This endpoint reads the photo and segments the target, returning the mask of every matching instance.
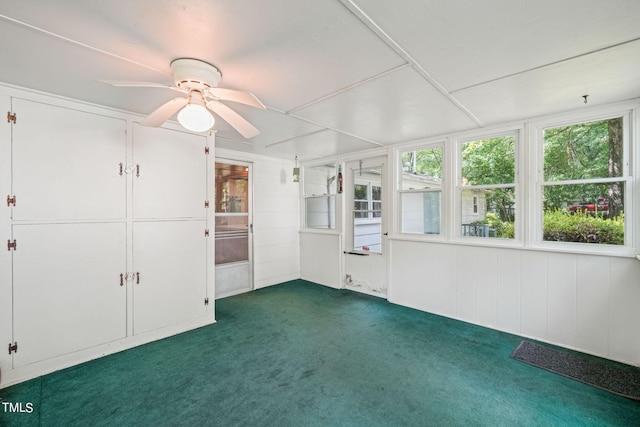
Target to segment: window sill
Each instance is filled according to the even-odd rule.
[[[455,245],[505,249],[573,254],[629,258],[635,258],[640,260],[640,256],[634,248],[626,247],[618,247],[614,246],[602,247],[608,245],[599,245],[597,248],[587,244],[575,244],[574,247],[571,243],[559,244],[546,244],[538,243],[534,245],[526,245],[521,241],[515,241],[504,239],[474,237],[466,238],[457,238],[448,240],[442,236],[416,235],[403,234],[397,234],[389,237],[390,242],[391,241]]]
[[[305,228],[299,230],[300,235],[301,234],[313,234],[339,236],[341,235],[341,233],[335,229],[319,229]]]

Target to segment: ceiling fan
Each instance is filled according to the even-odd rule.
[[[267,109],[252,93],[217,87],[222,77],[221,73],[215,66],[200,60],[188,58],[181,58],[170,62],[175,85],[167,85],[151,82],[102,80],[102,82],[119,87],[152,87],[167,88],[185,94],[169,101],[158,108],[139,123],[144,126],[159,127],[178,111],[178,120],[183,127],[194,132],[202,132],[211,129],[215,122],[211,112],[223,119],[239,132],[244,138],[252,138],[261,132],[245,119],[221,101],[229,101],[243,104],[260,109]]]

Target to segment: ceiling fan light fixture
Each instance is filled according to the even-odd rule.
[[[209,130],[214,126],[215,122],[214,118],[205,106],[197,103],[192,103],[190,102],[178,113],[177,120],[184,128],[193,132],[203,132]]]

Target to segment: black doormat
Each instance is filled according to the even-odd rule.
[[[573,353],[528,341],[522,341],[509,357],[514,359],[587,384],[635,400],[640,400],[640,370],[634,367],[622,365],[618,366],[595,360]]]

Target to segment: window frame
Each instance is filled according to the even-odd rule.
[[[486,130],[462,134],[452,140],[456,150],[452,160],[454,165],[455,177],[452,192],[452,219],[451,242],[485,246],[502,247],[525,247],[525,239],[523,235],[523,224],[529,219],[523,214],[526,210],[524,205],[522,177],[526,175],[520,172],[524,169],[523,155],[525,142],[524,135],[524,126],[513,126],[496,129],[491,131]],[[483,237],[477,236],[465,236],[462,232],[462,190],[488,190],[514,188],[514,205],[515,233],[514,238]],[[512,183],[469,185],[462,185],[462,146],[467,143],[483,140],[498,138],[507,136],[514,136],[514,178]]]
[[[533,217],[529,231],[528,241],[531,248],[548,251],[617,256],[636,256],[636,251],[635,247],[636,241],[633,225],[634,218],[633,201],[635,195],[632,159],[634,155],[633,144],[633,137],[638,115],[638,104],[634,107],[628,108],[614,108],[600,109],[596,112],[558,116],[544,120],[532,122],[530,128],[530,136],[532,156],[532,171],[536,171],[535,176],[529,187]],[[624,210],[625,220],[624,245],[614,245],[590,243],[545,241],[543,237],[544,187],[552,185],[580,185],[611,182],[624,182]],[[623,122],[623,170],[620,177],[610,177],[579,179],[555,181],[545,181],[544,172],[544,129],[561,127],[611,119],[622,116]]]
[[[381,222],[381,216],[376,216],[375,213],[383,211],[380,209],[374,209],[374,202],[382,203],[382,199],[373,199],[373,186],[378,187],[382,190],[382,183],[378,184],[377,182],[360,179],[356,179],[353,184],[354,188],[354,204],[359,202],[361,203],[366,202],[367,206],[367,209],[355,209],[355,206],[351,207],[354,214],[354,224],[379,223]],[[366,199],[355,199],[355,186],[358,185],[365,186],[367,194]],[[355,217],[355,213],[366,213],[367,217]]]
[[[302,206],[300,207],[301,229],[307,232],[325,234],[339,234],[341,231],[341,215],[339,211],[340,207],[341,195],[337,190],[337,182],[333,182],[329,193],[317,194],[307,194],[308,174],[308,170],[319,167],[334,167],[336,180],[337,181],[338,169],[344,166],[335,159],[327,159],[326,161],[312,162],[301,165],[300,194]],[[334,210],[333,227],[313,227],[309,225],[308,217],[309,213],[307,208],[309,199],[326,199],[328,203],[333,205]],[[328,224],[331,225],[331,220]]]
[[[394,153],[396,158],[394,162],[396,169],[396,173],[394,176],[394,207],[393,211],[395,216],[394,225],[394,237],[406,240],[431,241],[446,241],[448,238],[449,216],[449,208],[450,190],[448,186],[450,180],[446,177],[450,170],[449,153],[450,151],[448,147],[450,143],[450,138],[441,138],[434,140],[429,140],[400,147],[395,149]],[[417,193],[423,194],[428,192],[440,192],[440,233],[417,233],[403,232],[403,205],[403,201],[402,194]],[[442,152],[442,157],[441,184],[440,188],[406,189],[402,189],[404,167],[402,159],[404,153],[412,151],[418,151],[435,149],[440,148]]]

